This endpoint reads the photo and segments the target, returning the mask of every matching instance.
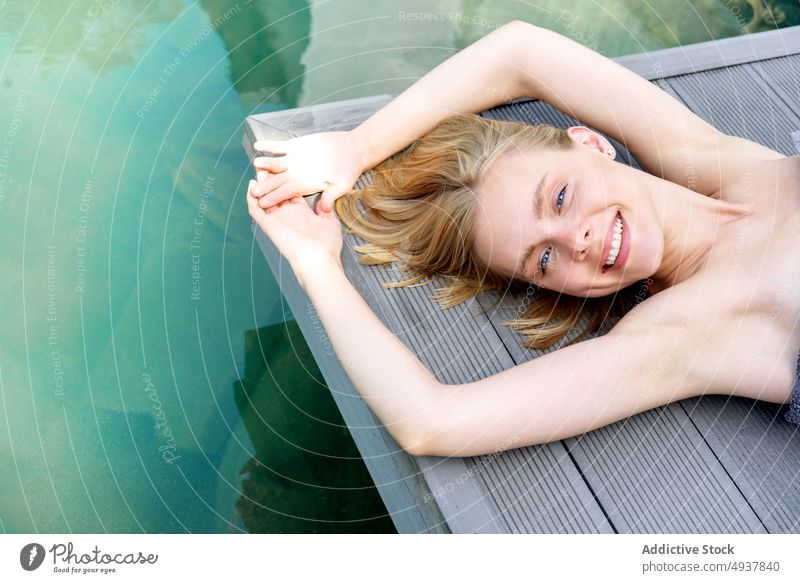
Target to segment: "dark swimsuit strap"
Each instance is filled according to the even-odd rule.
[[[800,424],[800,354],[798,354],[798,359],[794,385],[791,396],[791,401],[788,409],[784,415],[784,419],[792,423]]]

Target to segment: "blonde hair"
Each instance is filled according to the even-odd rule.
[[[518,147],[569,150],[574,146],[565,130],[544,124],[538,125],[487,119],[473,114],[459,114],[447,118],[403,154],[383,162],[375,168],[372,185],[336,200],[337,213],[349,230],[368,242],[353,248],[363,255],[359,261],[367,266],[399,262],[409,275],[401,281],[385,284],[387,288],[418,284],[427,278],[443,276],[448,284],[439,288],[432,297],[445,309],[461,303],[482,291],[520,289],[532,285],[494,272],[478,258],[473,248],[477,187],[483,169],[500,155]],[[514,318],[502,323],[521,334],[524,347],[539,349],[549,348],[563,338],[587,314],[588,322],[582,333],[567,344],[571,344],[599,330],[606,319],[624,314],[624,306],[617,294],[600,298],[579,298],[533,286],[537,297]]]

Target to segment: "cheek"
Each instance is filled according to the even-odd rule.
[[[574,266],[562,275],[556,283],[564,293],[578,297],[594,297],[603,293],[593,293],[593,291],[599,285],[598,276],[594,273],[582,266],[580,267]]]
[[[632,229],[631,247],[629,260],[634,259],[632,265],[637,265],[644,272],[654,273],[660,265],[663,258],[664,247],[663,234],[663,227],[657,219],[655,212],[645,212],[650,209],[641,206],[634,215],[635,222]]]

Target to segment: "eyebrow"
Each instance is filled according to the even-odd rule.
[[[533,208],[535,215],[540,222],[543,218],[543,209],[544,199],[543,194],[544,186],[546,182],[548,174],[546,172],[540,181],[534,193],[533,200]],[[517,272],[523,272],[525,267],[536,249],[536,245],[530,245],[524,253],[517,267]]]

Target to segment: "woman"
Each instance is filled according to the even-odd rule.
[[[251,215],[287,259],[318,312],[338,356],[360,394],[403,448],[416,455],[469,456],[567,438],[673,401],[705,394],[733,395],[792,405],[786,419],[799,422],[800,395],[792,395],[800,348],[800,261],[800,161],[749,141],[720,133],[665,93],[623,67],[551,31],[516,21],[495,31],[437,67],[355,130],[311,135],[279,143],[258,143],[255,148],[284,156],[256,158],[257,182],[251,181],[247,198]],[[344,276],[339,258],[343,241],[333,202],[349,224],[376,243],[365,251],[375,262],[399,257],[418,272],[439,272],[460,278],[442,297],[458,301],[487,281],[529,281],[542,289],[579,298],[606,298],[638,280],[649,279],[651,296],[627,313],[608,334],[568,346],[479,381],[457,385],[442,385],[378,320]],[[466,115],[523,95],[541,99],[622,142],[650,173],[613,162],[615,150],[604,137],[582,126],[559,130],[494,124]],[[362,172],[422,137],[409,153],[380,167],[375,187],[342,199]],[[359,223],[348,200],[360,195],[374,212]],[[323,191],[315,215],[299,195]],[[360,364],[379,361],[380,368]]]

